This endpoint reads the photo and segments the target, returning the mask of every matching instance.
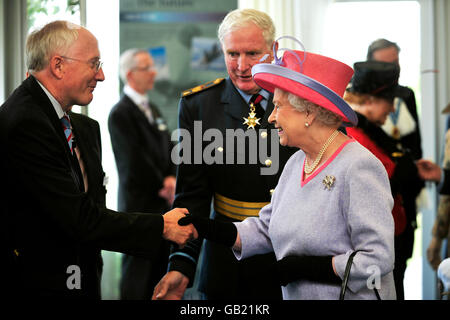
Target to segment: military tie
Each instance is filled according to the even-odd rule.
[[[65,114],[60,120],[61,120],[64,131],[65,136],[71,152],[73,156],[74,140],[74,139],[71,126],[69,117]]]

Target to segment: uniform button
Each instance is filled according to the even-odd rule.
[[[274,191],[274,189],[270,189],[270,192],[269,190],[271,197],[273,195]]]
[[[216,149],[220,152],[223,152],[223,147],[219,147]]]
[[[270,167],[272,163],[273,162],[269,159],[268,158],[265,162],[265,165],[268,167]]]
[[[264,132],[261,132],[261,136],[263,139],[267,138],[268,135],[266,131],[262,131]]]

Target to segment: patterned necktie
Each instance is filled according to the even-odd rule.
[[[147,103],[149,102],[143,102],[142,105],[144,109],[143,111],[147,118],[150,123],[153,124],[154,121],[151,109],[149,104]]]
[[[258,125],[261,125],[262,120],[264,117],[265,112],[261,105],[261,101],[262,101],[264,97],[259,94],[255,94],[251,97],[250,102],[250,110],[248,118],[244,118],[244,124],[248,125],[248,126],[247,130],[251,128],[256,129]]]
[[[73,156],[74,140],[74,139],[71,126],[69,117],[65,114],[60,120],[61,120],[64,131],[65,136],[69,146],[70,150]]]

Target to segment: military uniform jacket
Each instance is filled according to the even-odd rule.
[[[228,78],[215,85],[199,92],[182,97],[179,104],[179,128],[191,133],[191,164],[182,163],[178,166],[176,194],[174,207],[185,207],[193,214],[209,217],[211,212],[211,201],[216,193],[234,200],[250,202],[270,202],[271,192],[275,187],[285,163],[297,149],[280,146],[278,136],[273,139],[270,130],[275,128],[267,120],[273,109],[272,96],[271,96],[259,129],[255,133],[258,143],[266,144],[269,151],[266,157],[258,157],[256,164],[251,162],[250,149],[255,149],[254,142],[246,141],[244,148],[240,148],[235,139],[233,149],[226,139],[227,129],[247,131],[247,125],[243,125],[244,117],[248,117],[249,106]],[[199,287],[201,291],[213,295],[222,294],[228,298],[243,296],[247,298],[255,297],[264,298],[275,297],[269,290],[280,292],[279,285],[273,284],[271,286],[257,278],[258,275],[268,279],[267,265],[275,261],[273,255],[258,256],[238,263],[229,248],[206,241]],[[195,266],[201,247],[201,242],[197,240],[189,243],[185,248],[171,255],[170,270],[179,270],[192,280],[195,270]],[[210,138],[202,142],[201,149],[204,155],[222,156],[223,162],[208,164],[199,160],[198,138],[209,129],[218,129],[222,133],[223,141],[212,148]],[[271,160],[271,166],[279,167],[274,174],[262,175],[261,169],[267,168],[267,160]],[[215,212],[213,218],[228,221],[237,221]],[[271,150],[270,144],[279,150],[278,157]],[[242,165],[237,163],[239,157],[246,159]],[[235,159],[234,164],[226,160]],[[270,143],[271,139],[277,143]]]

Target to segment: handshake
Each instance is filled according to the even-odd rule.
[[[223,222],[199,217],[189,214],[188,210],[184,208],[176,208],[163,215],[164,223],[163,238],[176,243],[182,248],[189,241],[200,237],[231,247],[234,245],[237,238],[237,230],[234,224],[230,222]]]

